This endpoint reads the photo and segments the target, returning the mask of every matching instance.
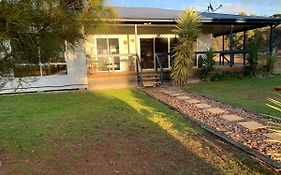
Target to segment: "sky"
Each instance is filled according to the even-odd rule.
[[[242,11],[246,12],[249,15],[253,14],[261,16],[265,15],[270,16],[274,14],[281,13],[281,0],[209,0],[215,8],[222,4],[222,8],[221,8],[216,12],[220,13],[224,13],[237,14]],[[208,0],[108,0],[108,4],[114,6],[118,6],[141,7],[154,7],[158,8],[179,9],[184,9],[188,7],[191,7],[199,11],[203,11],[207,10],[209,2]]]

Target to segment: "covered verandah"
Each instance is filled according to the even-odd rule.
[[[169,72],[173,63],[172,40],[177,38],[174,33],[173,30],[177,24],[176,20],[180,17],[183,12],[182,10],[160,9],[148,8],[114,7],[115,10],[121,18],[116,20],[118,21],[115,28],[111,32],[101,31],[95,35],[106,35],[100,37],[108,37],[119,38],[119,42],[116,42],[115,51],[111,52],[111,47],[110,43],[111,39],[107,39],[107,52],[95,55],[93,57],[100,58],[104,58],[100,60],[111,60],[109,58],[114,58],[112,63],[106,64],[104,73],[109,74],[115,74],[121,71],[122,73],[122,64],[120,70],[120,63],[124,62],[130,58],[135,61],[135,72],[138,78],[138,82],[140,82],[142,72],[149,71],[160,74],[161,80],[163,80],[163,72]],[[200,39],[196,42],[203,45],[203,47],[197,47],[195,60],[194,63],[194,69],[200,67],[198,60],[200,56],[206,52],[207,48],[213,47],[209,42],[213,40],[210,38],[222,37],[221,48],[214,51],[217,55],[216,66],[232,68],[238,66],[243,67],[243,65],[247,64],[246,56],[248,53],[246,47],[247,35],[247,31],[259,28],[268,27],[270,28],[269,40],[267,49],[259,51],[266,54],[272,54],[273,50],[273,29],[281,23],[281,18],[273,18],[250,16],[244,16],[225,14],[211,13],[205,12],[199,14],[199,19],[202,24],[201,30],[202,36],[209,37],[205,45],[205,41]],[[243,32],[243,48],[239,50],[235,49],[234,44],[234,33]],[[166,49],[158,48],[161,51],[157,51],[157,43],[162,38],[168,38],[165,48]],[[228,42],[224,42],[226,37],[228,38]],[[100,73],[104,72],[96,72]]]

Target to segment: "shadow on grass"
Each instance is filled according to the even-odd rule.
[[[0,149],[4,151],[0,158],[6,155],[13,155],[3,160],[4,166],[0,170],[14,174],[38,174],[42,173],[65,174],[111,174],[118,168],[121,174],[232,174],[253,174],[258,173],[271,174],[264,169],[259,168],[257,164],[239,152],[230,152],[224,153],[225,149],[218,146],[227,146],[190,123],[180,115],[172,111],[160,103],[135,90],[112,90],[93,93],[79,93],[35,94],[6,97],[0,102],[0,111],[5,111],[0,113],[0,120],[5,121],[0,123]],[[137,147],[141,154],[134,152]],[[11,133],[10,126],[15,128]],[[16,141],[17,145],[13,145]]]

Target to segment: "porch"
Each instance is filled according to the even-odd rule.
[[[165,80],[169,80],[169,76],[173,62],[173,51],[177,44],[177,38],[173,31],[175,28],[176,20],[183,11],[178,10],[135,8],[116,7],[115,9],[122,18],[118,19],[119,23],[113,26],[114,30],[108,31],[98,31],[94,35],[92,41],[92,51],[88,60],[89,80],[90,89],[93,83],[95,87],[100,83],[108,87],[122,82],[126,86],[144,86],[147,80],[149,86],[156,86],[165,82]],[[246,49],[247,43],[247,31],[268,26],[270,29],[268,48],[261,50],[259,54],[265,58],[273,52],[273,29],[280,24],[281,20],[276,18],[271,18],[208,13],[200,13],[200,19],[202,23],[201,31],[201,35],[197,41],[196,52],[194,60],[193,76],[198,77],[198,73],[202,65],[200,58],[205,54],[207,49],[213,47],[214,38],[218,37],[222,37],[222,47],[215,51],[216,54],[214,67],[220,71],[241,72],[244,66],[248,64],[246,59],[248,53]],[[234,44],[234,34],[240,32],[244,33],[243,42],[243,48],[239,50],[235,49]],[[228,43],[225,43],[225,39],[228,35]]]

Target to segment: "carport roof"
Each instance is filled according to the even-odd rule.
[[[229,33],[229,27],[224,27],[216,31],[213,25],[234,25],[234,32],[238,32],[267,26],[272,25],[279,25],[281,22],[281,18],[275,18],[255,16],[242,16],[238,15],[215,13],[203,12],[199,14],[199,18],[203,25],[211,25],[213,29],[212,33],[215,35],[220,35]],[[124,23],[135,24],[149,23],[158,24],[176,24],[176,19],[182,15],[183,10],[166,9],[154,8],[130,7],[113,7],[114,11],[120,16],[120,21]]]

